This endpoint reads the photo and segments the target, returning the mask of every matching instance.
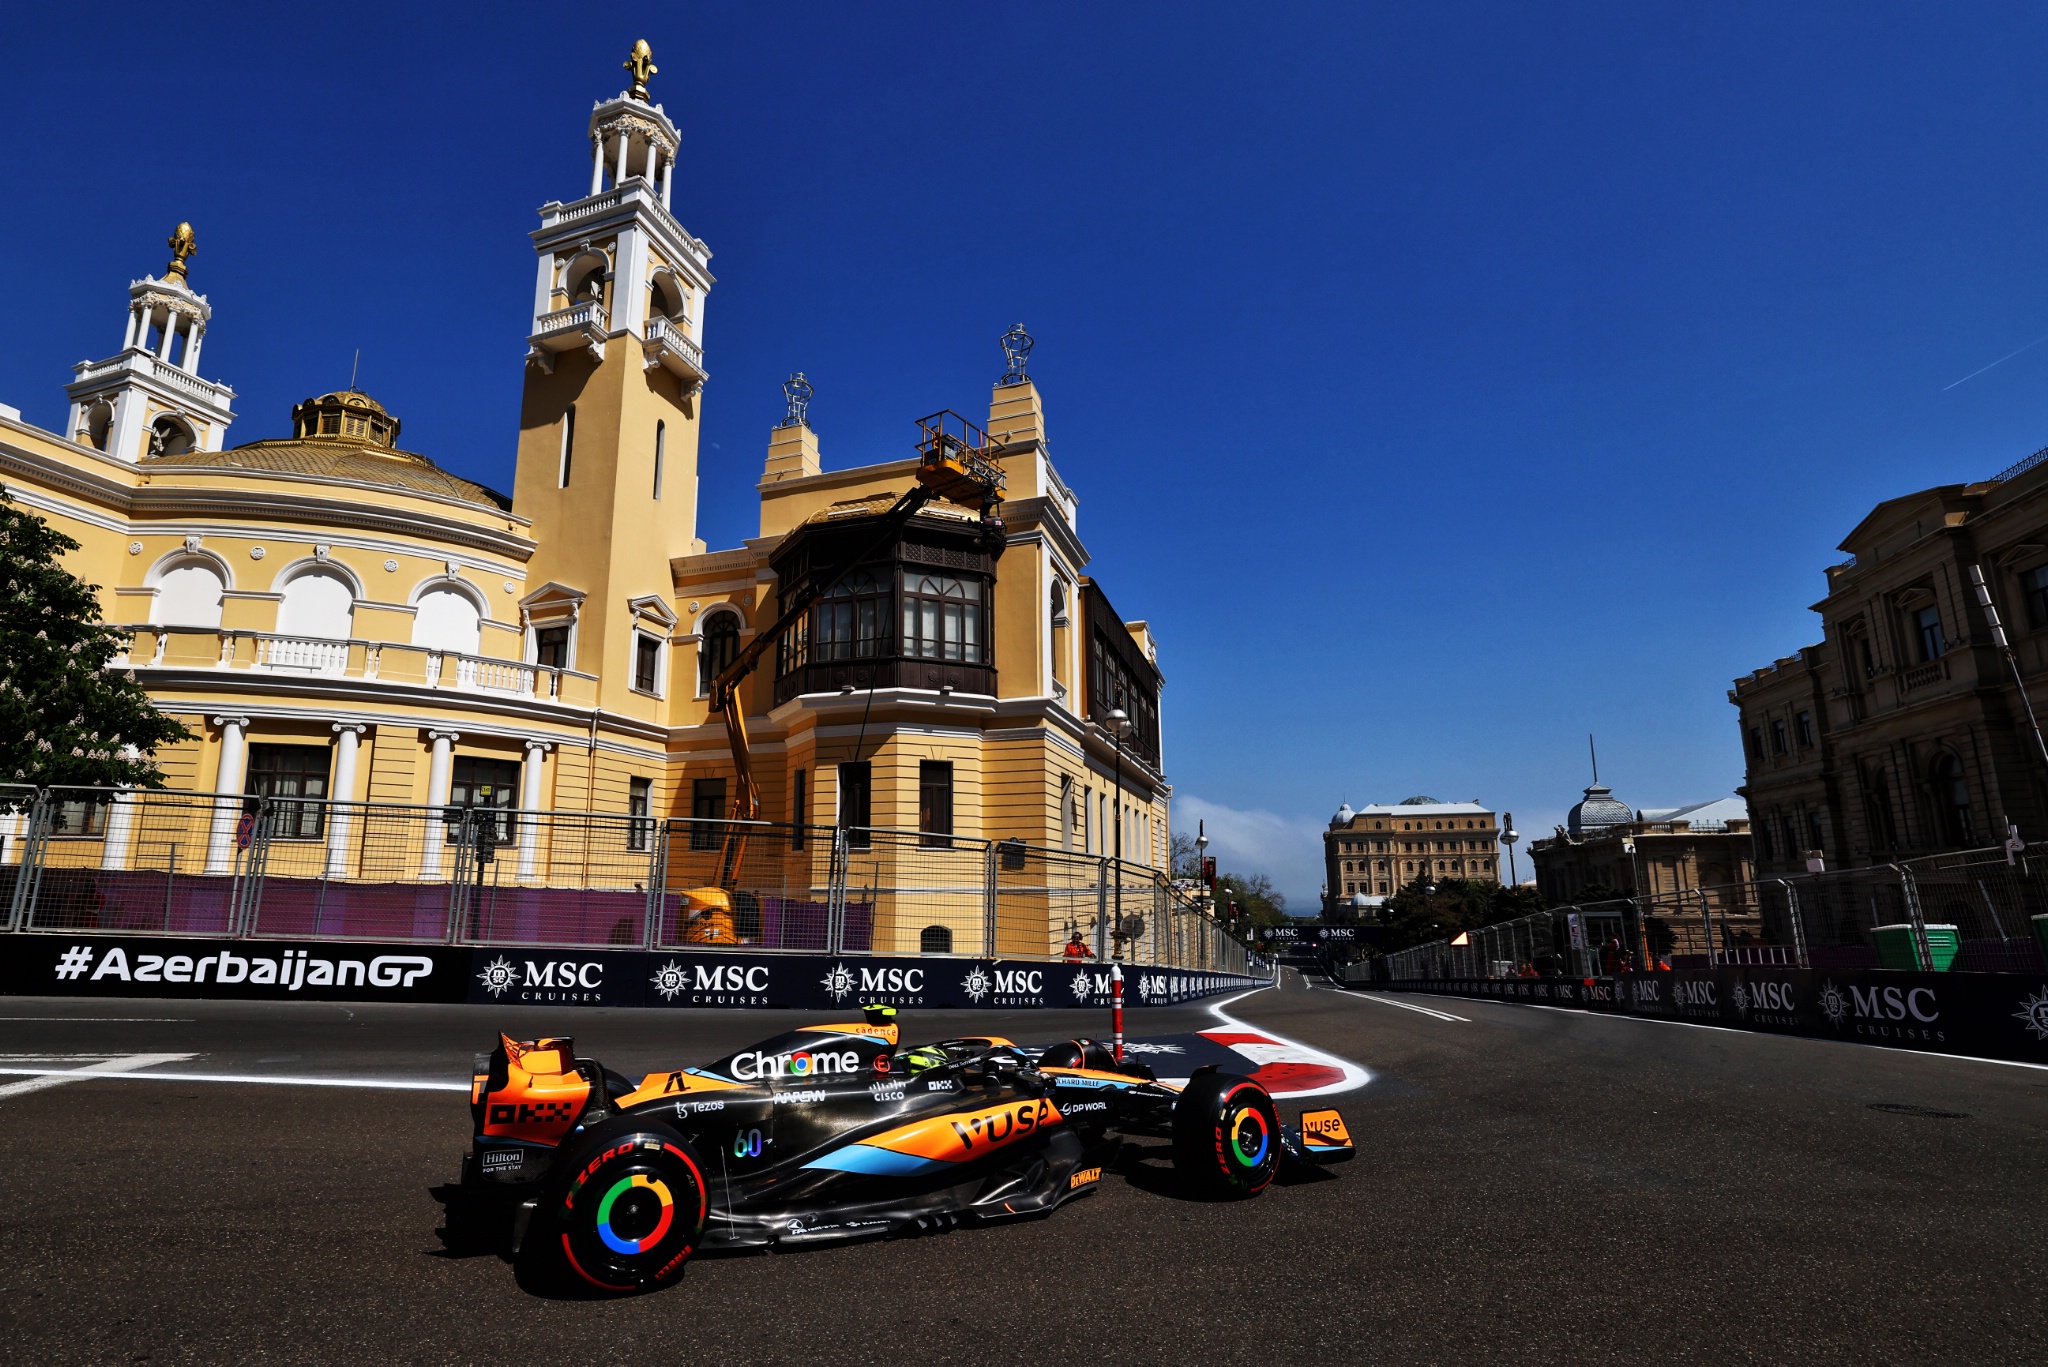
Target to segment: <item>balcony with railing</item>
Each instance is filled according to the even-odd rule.
[[[690,388],[700,385],[709,377],[704,369],[701,348],[686,333],[681,325],[656,312],[647,319],[643,344],[645,367],[650,370],[659,364],[676,375]]]
[[[575,350],[580,347],[588,349],[594,359],[602,361],[609,332],[608,310],[595,301],[586,301],[543,314],[536,319],[534,332],[529,338],[530,356],[541,364],[544,370],[551,371],[555,355]]]
[[[373,681],[430,690],[560,702],[577,707],[595,704],[595,676],[510,660],[389,642],[305,638],[236,629],[168,626],[132,626],[121,629],[131,635],[130,650],[114,664],[140,670],[196,670],[243,671],[276,676],[279,687],[288,687],[288,679]]]

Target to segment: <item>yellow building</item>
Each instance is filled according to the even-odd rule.
[[[541,209],[533,309],[511,498],[453,476],[402,446],[401,419],[356,390],[320,395],[294,407],[289,437],[230,445],[233,391],[199,372],[213,307],[191,282],[192,230],[180,224],[166,271],[131,284],[123,347],[111,360],[79,365],[65,431],[41,431],[0,408],[0,478],[17,501],[84,543],[68,567],[101,590],[106,619],[134,632],[126,667],[197,737],[158,755],[172,789],[227,798],[249,794],[421,807],[482,803],[537,813],[723,818],[734,799],[735,761],[706,689],[717,668],[777,618],[779,595],[852,542],[914,478],[916,460],[828,471],[800,402],[768,438],[758,535],[729,550],[709,551],[696,528],[709,250],[670,213],[678,130],[646,91],[644,62],[632,89],[597,105],[588,123],[592,170],[586,196]],[[1013,362],[991,394],[986,427],[1008,486],[1000,543],[985,544],[972,513],[935,502],[833,592],[747,680],[743,694],[765,821],[915,830],[927,850],[959,836],[1167,864],[1169,791],[1160,763],[1158,646],[1143,622],[1125,622],[1086,571],[1076,496],[1050,462],[1041,396],[1022,365],[1029,338],[1006,338]],[[545,885],[565,865],[559,823],[521,822],[503,879]],[[318,835],[331,870],[357,872],[376,852],[339,814]],[[234,860],[236,805],[221,800],[204,822],[205,868],[221,871]],[[1041,954],[1065,941],[1071,909],[979,949]],[[388,857],[422,879],[446,877],[444,845],[431,831]],[[918,948],[917,917],[883,918],[873,947]],[[1119,701],[1131,720],[1121,744],[1105,723]]]

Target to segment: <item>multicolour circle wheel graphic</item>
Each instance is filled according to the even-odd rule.
[[[1175,1167],[1198,1193],[1227,1199],[1255,1195],[1269,1184],[1277,1171],[1280,1155],[1278,1115],[1271,1098],[1261,1085],[1247,1077],[1216,1073],[1196,1076],[1182,1091],[1173,1116]]]
[[[1232,1130],[1230,1153],[1233,1160],[1245,1168],[1254,1169],[1263,1164],[1271,1145],[1271,1133],[1264,1119],[1255,1108],[1247,1107],[1236,1112],[1231,1122]]]
[[[596,1220],[597,1233],[606,1246],[616,1253],[635,1256],[659,1245],[673,1222],[674,1200],[669,1188],[660,1178],[637,1172],[620,1179],[607,1191],[599,1205]],[[635,1234],[627,1231],[645,1229],[645,1233]]]
[[[627,1117],[597,1127],[557,1161],[550,1244],[568,1272],[590,1286],[608,1291],[627,1292],[657,1287],[678,1276],[700,1238],[708,1211],[706,1184],[690,1143],[663,1124]]]

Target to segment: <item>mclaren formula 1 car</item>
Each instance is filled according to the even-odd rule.
[[[571,1039],[511,1040],[478,1059],[470,1095],[475,1131],[459,1185],[448,1197],[450,1229],[494,1230],[534,1276],[603,1292],[636,1292],[668,1285],[697,1251],[806,1245],[1042,1215],[1094,1189],[1125,1136],[1168,1137],[1180,1179],[1202,1195],[1253,1197],[1288,1163],[1330,1164],[1353,1156],[1348,1134],[1336,1110],[1303,1112],[1299,1126],[1282,1122],[1270,1094],[1252,1079],[1204,1066],[1176,1087],[1093,1040],[1071,1040],[1040,1049],[984,1036],[902,1049],[892,1008],[873,1007],[862,1022],[804,1026],[703,1066],[649,1074],[637,1082],[576,1055]]]

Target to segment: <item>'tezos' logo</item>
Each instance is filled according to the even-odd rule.
[[[859,1055],[853,1050],[840,1051],[797,1051],[779,1054],[771,1054],[755,1051],[735,1055],[732,1076],[741,1081],[756,1081],[787,1077],[807,1077],[852,1074],[860,1068]]]

